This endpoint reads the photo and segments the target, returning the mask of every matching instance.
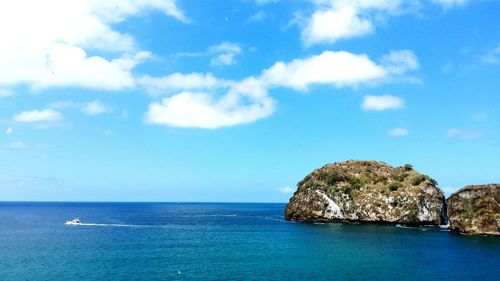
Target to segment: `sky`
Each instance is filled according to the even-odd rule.
[[[353,159],[382,161],[394,166],[410,163],[415,169],[436,179],[447,195],[468,184],[500,183],[500,1],[434,0],[216,0],[209,1],[187,0],[45,0],[20,0],[0,2],[0,201],[98,201],[287,202],[300,180],[313,170],[329,163]]]

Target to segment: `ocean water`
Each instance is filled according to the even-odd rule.
[[[467,237],[446,232],[438,228],[399,228],[394,226],[292,223],[283,220],[284,204],[159,203],[0,203],[0,280],[500,280],[500,238],[486,237]],[[78,217],[86,225],[76,226],[63,225],[66,221]]]

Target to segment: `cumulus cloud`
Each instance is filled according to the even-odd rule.
[[[415,70],[419,68],[419,62],[417,57],[412,51],[408,50],[400,50],[396,51],[392,50],[390,53],[383,56],[381,63],[388,73],[395,75],[402,75],[410,71]]]
[[[261,82],[254,78],[248,78],[230,87],[228,91],[224,96],[217,98],[212,94],[200,92],[183,92],[168,98],[164,98],[161,102],[155,102],[151,104],[145,118],[146,123],[166,125],[176,127],[213,129],[231,126],[253,122],[271,115],[274,111],[274,101],[268,96],[266,91]]]
[[[393,128],[387,132],[388,135],[394,137],[401,137],[409,135],[409,131],[407,129],[403,128]]]
[[[241,53],[242,49],[240,45],[236,43],[228,42],[224,42],[214,46],[209,47],[209,53],[215,56],[211,60],[211,65],[231,65],[236,63],[235,56]]]
[[[316,11],[312,16],[304,30],[302,32],[303,39],[307,45],[311,45],[323,42],[327,42],[332,43],[340,39],[356,37],[372,33],[374,28],[372,22],[358,17],[357,11],[354,8],[347,6],[335,9],[320,11]]]
[[[403,51],[393,51],[389,54],[382,57],[382,61],[379,65],[365,54],[355,54],[343,51],[325,51],[321,54],[286,62],[280,61],[275,63],[270,67],[263,70],[261,75],[257,79],[266,87],[288,87],[305,92],[310,85],[329,85],[337,87],[348,86],[352,87],[373,82],[379,82],[394,76],[400,76],[418,68],[418,61],[415,55],[409,50]],[[209,73],[192,73],[188,74],[175,73],[159,77],[143,76],[138,79],[138,83],[154,95],[169,93],[177,91],[188,91],[211,90],[230,87],[235,81],[220,79]]]
[[[311,0],[314,6],[313,12],[301,20],[302,31],[301,34],[303,43],[307,46],[323,43],[334,43],[341,40],[365,36],[375,32],[376,26],[379,22],[384,22],[386,18],[417,11],[427,1],[379,0]],[[431,1],[446,8],[465,5],[469,0],[433,0]]]
[[[151,54],[140,50],[132,35],[114,30],[113,25],[125,21],[128,17],[138,15],[152,9],[159,10],[186,23],[188,19],[177,6],[175,0],[145,0],[141,1],[127,0],[94,1],[78,0],[73,1],[55,0],[39,1],[31,0],[21,0],[17,1],[0,1],[0,32],[2,39],[0,46],[0,86],[26,84],[35,88],[42,88],[56,86],[74,86],[110,90],[118,90],[133,86],[134,82],[131,70]],[[99,56],[89,55],[89,51],[99,51]]]
[[[94,100],[94,101],[84,104],[81,109],[82,112],[87,115],[99,115],[108,112],[109,110],[102,102],[98,100]]]
[[[46,58],[46,65],[41,68],[24,69],[26,77],[21,78],[31,82],[32,88],[41,89],[49,87],[75,86],[94,89],[117,90],[133,87],[135,84],[131,71],[138,63],[149,56],[149,52],[140,52],[134,55],[134,57],[125,56],[109,61],[101,57],[95,56],[90,57],[80,48],[68,45],[60,44],[54,44],[48,51]],[[4,79],[12,79],[7,82],[13,82],[19,78],[16,73],[12,73],[8,76],[4,76]]]
[[[326,51],[321,54],[304,59],[296,59],[288,63],[282,62],[278,62],[268,69],[263,72],[262,79],[268,84],[278,86],[285,86],[293,88],[297,90],[307,90],[307,87],[312,84],[329,84],[337,87],[348,86],[353,86],[383,78],[388,75],[386,70],[372,61],[364,54],[358,55],[342,51],[337,52],[331,51]]]
[[[58,112],[54,110],[50,109],[44,109],[42,110],[37,110],[25,111],[15,115],[13,118],[14,121],[19,122],[26,122],[30,123],[34,122],[53,121],[63,120],[62,119],[62,115]]]
[[[447,131],[446,135],[449,137],[463,139],[475,139],[484,137],[488,135],[488,132],[481,130],[462,129],[452,128]]]
[[[268,89],[279,87],[286,87],[302,91],[306,91],[310,85],[328,85],[336,87],[354,87],[363,84],[382,81],[393,76],[403,75],[408,71],[415,69],[418,65],[413,64],[397,55],[390,55],[383,59],[384,63],[378,64],[363,54],[359,55],[346,52],[326,51],[318,55],[302,59],[296,59],[289,62],[278,62],[263,71],[259,77],[249,77],[239,81],[219,79],[211,74],[195,73],[187,74],[175,73],[161,77],[144,76],[139,79],[139,83],[151,91],[155,96],[164,94],[170,96],[151,103],[145,117],[145,122],[151,124],[158,124],[176,127],[191,127],[212,129],[248,123],[267,117],[274,112],[275,104],[274,100],[268,96]],[[368,98],[366,110],[380,110],[403,107],[404,102],[400,98],[389,96]],[[412,52],[405,51],[409,57]]]
[[[399,109],[403,108],[405,103],[404,100],[398,97],[390,95],[386,95],[376,96],[368,95],[363,97],[362,109],[368,111],[374,110],[375,111],[380,111],[392,109]]]
[[[418,59],[411,51],[407,50],[401,51],[391,51],[389,54],[382,57],[382,62],[378,64],[370,59],[366,54],[355,54],[343,51],[325,51],[318,55],[303,59],[296,59],[289,62],[278,62],[268,69],[264,70],[262,77],[263,80],[270,85],[291,87],[297,90],[307,90],[309,85],[318,84],[332,85],[336,87],[352,86],[352,87],[402,76],[408,72],[418,69]]]
[[[286,194],[290,194],[294,192],[294,189],[290,187],[286,186],[287,187],[283,187],[279,189],[280,193]]]
[[[13,133],[13,129],[12,128],[8,128],[6,131],[7,136],[8,135],[11,135]]]
[[[308,46],[320,43],[333,43],[339,40],[363,36],[371,33],[375,31],[374,18],[383,14],[397,13],[403,1],[396,0],[312,0],[316,8],[310,17],[306,19],[306,23],[302,31],[302,38],[304,43]]]

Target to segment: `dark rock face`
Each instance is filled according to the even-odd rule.
[[[486,185],[468,186],[452,194],[447,200],[447,205],[450,227],[451,231],[472,235],[491,235],[500,236],[500,184],[490,184]]]
[[[298,188],[289,202],[285,211],[285,217],[290,220],[307,221],[331,221],[385,223],[397,223],[409,225],[438,225],[444,223],[446,216],[445,198],[442,191],[436,187],[436,182],[432,179],[415,171],[410,165],[394,168],[382,162],[368,161],[348,161],[326,165],[314,171],[298,183]]]

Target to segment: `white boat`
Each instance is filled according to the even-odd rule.
[[[77,218],[66,222],[65,224],[68,225],[79,225],[81,224],[81,220],[80,222],[79,218]]]

